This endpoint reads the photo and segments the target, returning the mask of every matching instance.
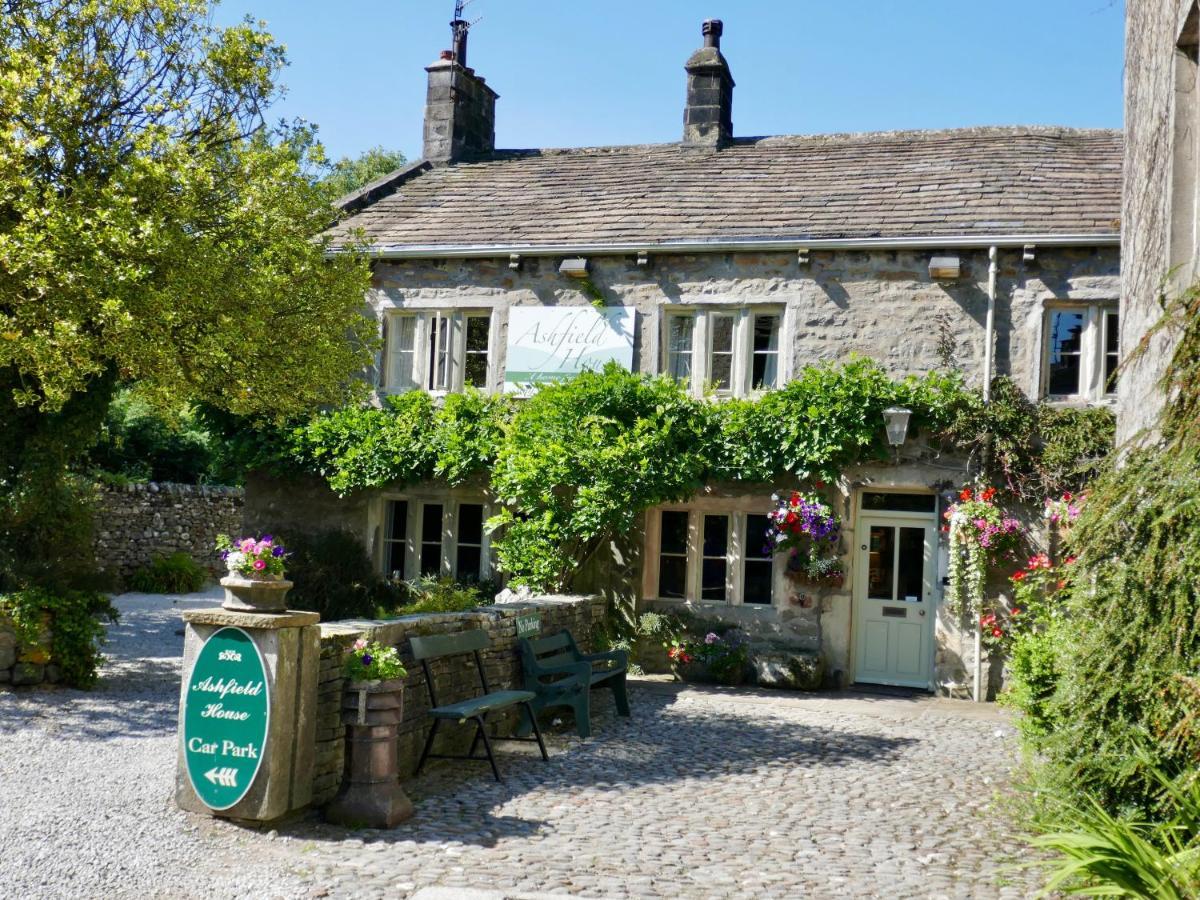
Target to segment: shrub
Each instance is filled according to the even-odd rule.
[[[1006,692],[999,698],[1001,703],[1019,710],[1022,714],[1015,722],[1025,737],[1035,744],[1053,732],[1058,723],[1053,701],[1062,673],[1063,644],[1068,637],[1068,630],[1060,619],[1049,623],[1044,630],[1022,634],[1015,638],[1009,652],[1010,683]]]
[[[155,557],[149,566],[135,571],[128,580],[129,590],[146,593],[192,593],[201,589],[208,577],[207,572],[192,559],[186,552],[181,551],[169,555]]]
[[[397,615],[433,613],[460,612],[491,603],[495,592],[485,593],[485,585],[458,583],[447,577],[426,576],[406,583],[407,601],[393,611]]]
[[[355,534],[342,530],[326,530],[313,535],[298,534],[287,537],[286,544],[291,552],[288,558],[288,577],[295,585],[287,596],[290,607],[318,612],[325,621],[349,618],[374,618],[378,608],[394,606],[403,595],[402,590],[385,581],[376,571],[361,540]]]
[[[42,589],[32,588],[0,596],[0,612],[13,621],[19,646],[42,650],[46,662],[56,665],[64,684],[80,688],[90,688],[97,681],[99,665],[104,661],[100,649],[106,638],[106,622],[115,623],[119,617],[108,596],[99,592],[70,590],[52,593]],[[47,627],[50,634],[50,647],[41,647]]]

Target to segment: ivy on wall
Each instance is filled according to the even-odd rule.
[[[896,380],[870,359],[852,358],[843,364],[806,367],[789,385],[755,399],[713,403],[693,397],[673,379],[632,374],[615,365],[546,387],[525,401],[470,392],[448,396],[441,407],[420,390],[387,398],[381,407],[344,407],[257,441],[256,458],[278,469],[318,473],[339,494],[375,487],[399,487],[436,478],[454,486],[486,475],[502,509],[492,524],[503,528],[492,542],[502,568],[517,582],[548,590],[565,590],[575,569],[610,536],[630,531],[642,511],[659,503],[686,499],[704,484],[723,481],[766,483],[777,479],[832,480],[853,463],[890,458],[881,412],[894,404],[912,409],[910,435],[920,430],[935,446],[968,455],[979,470],[985,456],[978,451],[997,421],[1022,433],[993,436],[990,446],[1004,449],[990,457],[1009,473],[997,482],[1040,497],[1062,487],[1040,483],[1051,471],[1041,463],[1056,448],[1054,471],[1075,471],[1066,459],[1080,450],[1066,436],[1090,453],[1104,442],[1091,437],[1079,443],[1075,425],[1059,422],[1050,445],[1042,429],[1040,408],[1013,390],[1025,407],[998,381],[997,403],[985,411],[980,393],[965,387],[960,374],[939,372]],[[1108,426],[1096,430],[1111,443],[1111,413]]]

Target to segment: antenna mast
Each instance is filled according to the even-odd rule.
[[[467,64],[467,41],[469,29],[478,19],[473,22],[466,21],[463,17],[464,9],[474,0],[456,0],[454,18],[450,25],[452,32],[452,50],[455,60],[465,68]]]

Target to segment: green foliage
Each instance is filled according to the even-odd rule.
[[[1000,486],[1027,502],[1038,502],[1046,496],[1056,496],[1065,491],[1079,491],[1096,476],[1114,445],[1115,417],[1107,407],[1073,408],[1031,402],[1011,379],[1001,376],[993,380],[991,402],[985,406],[979,402],[962,404],[956,407],[940,433],[943,441],[968,453],[980,467],[985,480]]]
[[[786,472],[804,479],[834,480],[847,466],[860,461],[888,458],[889,448],[882,425],[884,409],[897,404],[911,409],[910,433],[922,429],[938,435],[958,417],[979,408],[979,396],[965,389],[959,375],[939,373],[893,381],[876,362],[857,356],[841,365],[808,366],[786,387],[766,394],[758,401],[731,401],[712,410],[715,427],[710,452],[713,475],[722,479],[764,482]]]
[[[518,408],[498,453],[491,477],[492,490],[505,506],[496,523],[506,529],[495,545],[502,568],[514,574],[514,582],[552,590],[566,587],[575,568],[590,557],[607,535],[629,531],[645,507],[691,495],[707,468],[703,450],[708,421],[699,402],[691,398],[672,379],[640,377],[611,364],[601,372],[586,371],[571,381],[545,386]]]
[[[345,157],[329,164],[327,173],[320,180],[319,184],[326,191],[331,202],[351,193],[380,177],[403,167],[406,162],[405,156],[400,151],[388,150],[379,145],[365,151],[355,158]]]
[[[975,449],[986,429],[979,394],[964,387],[960,375],[937,373],[895,381],[869,359],[853,358],[844,364],[807,367],[792,384],[754,400],[735,400],[717,404],[696,400],[675,380],[626,372],[615,365],[543,388],[522,403],[473,391],[449,396],[440,407],[422,390],[389,397],[380,405],[348,406],[283,430],[257,432],[243,438],[259,465],[319,473],[339,494],[383,485],[400,486],[438,478],[454,486],[488,474],[502,511],[490,524],[501,566],[518,583],[549,590],[565,590],[575,572],[606,539],[632,531],[645,508],[687,498],[706,482],[734,480],[764,483],[780,478],[831,479],[857,461],[888,458],[882,411],[891,405],[904,405],[913,411],[909,429],[952,449]],[[1036,455],[1037,437],[1024,436],[1023,453]],[[1024,428],[1035,427],[1031,413]]]
[[[18,403],[55,411],[111,368],[160,396],[201,399],[238,412],[278,416],[345,399],[348,375],[369,363],[375,328],[360,313],[369,276],[366,261],[351,252],[327,260],[323,241],[311,239],[329,225],[328,199],[307,171],[323,157],[309,130],[266,126],[264,112],[278,95],[276,79],[286,62],[283,48],[253,22],[216,28],[205,0],[127,0],[121,4],[13,0],[0,12],[0,56],[6,63],[0,84],[0,247],[0,368],[19,373],[12,395]]]
[[[1151,821],[1135,816],[1116,816],[1091,797],[1080,804],[1059,801],[1050,830],[1031,839],[1034,847],[1055,854],[1046,865],[1050,869],[1045,891],[1069,895],[1134,897],[1149,900],[1192,900],[1200,895],[1200,782],[1192,772],[1187,779],[1172,779],[1153,765],[1149,757],[1141,757],[1171,813],[1163,821]]]
[[[426,576],[406,583],[407,599],[403,605],[393,610],[393,615],[407,615],[433,613],[461,612],[491,603],[495,593],[492,585],[470,584],[461,584],[447,577]]]
[[[130,389],[123,389],[116,394],[106,414],[97,443],[88,453],[88,465],[102,478],[115,478],[131,482],[162,481],[195,484],[217,482],[224,473],[223,445],[207,429],[190,406],[184,405],[167,411],[156,407]]]
[[[1022,634],[1013,641],[1008,660],[1010,680],[1008,690],[1000,696],[1000,702],[1022,712],[1015,722],[1026,739],[1032,743],[1038,743],[1052,733],[1060,721],[1054,709],[1053,699],[1062,675],[1061,660],[1063,649],[1070,636],[1070,630],[1065,621],[1053,620],[1043,629]]]
[[[119,616],[106,594],[93,591],[72,591],[51,592],[36,588],[0,595],[0,614],[13,621],[19,644],[26,648],[35,647],[47,651],[42,645],[45,629],[49,629],[51,637],[46,660],[58,667],[62,683],[79,688],[90,688],[97,681],[99,665],[104,661],[100,651],[106,636],[106,622],[115,623]]]
[[[380,578],[358,535],[342,530],[325,530],[314,535],[292,534],[281,538],[290,551],[287,561],[289,579],[295,583],[288,595],[288,603],[291,608],[317,611],[325,621],[352,618],[374,618],[379,607],[393,607],[401,598],[403,591]]]
[[[134,572],[127,582],[130,590],[146,593],[190,593],[199,591],[207,579],[207,572],[192,559],[186,552],[181,551],[165,556],[156,556],[150,565]]]

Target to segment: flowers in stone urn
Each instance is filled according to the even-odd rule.
[[[227,535],[223,534],[218,536],[216,546],[231,575],[238,575],[245,578],[260,580],[277,580],[283,577],[285,569],[285,560],[288,554],[284,546],[274,540],[273,535],[267,534],[257,538],[245,537],[234,540]]]
[[[370,642],[360,638],[352,646],[351,651],[344,659],[343,670],[346,677],[352,682],[388,681],[405,677],[407,673],[396,648],[383,645],[377,642]]]

